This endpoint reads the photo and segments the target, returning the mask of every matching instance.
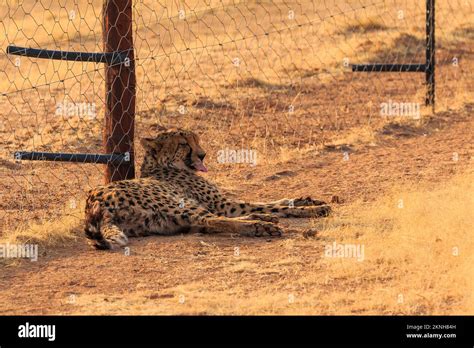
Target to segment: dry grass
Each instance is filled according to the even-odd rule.
[[[95,311],[99,313],[123,313],[123,304],[128,303],[126,313],[157,314],[264,314],[275,315],[313,314],[331,315],[364,314],[403,315],[472,314],[474,288],[472,263],[474,246],[472,237],[474,178],[473,173],[458,176],[442,187],[427,185],[423,187],[399,186],[390,194],[371,204],[355,203],[338,210],[330,220],[314,220],[311,227],[318,230],[316,238],[304,238],[297,233],[274,243],[257,243],[258,253],[248,241],[240,246],[240,257],[233,256],[233,248],[218,239],[204,242],[198,237],[193,247],[201,256],[195,257],[192,263],[174,263],[174,285],[156,288],[145,284],[137,291],[125,297],[117,296],[113,303],[101,301],[102,293],[83,296],[76,313]],[[364,256],[362,262],[352,258],[331,258],[325,256],[325,246],[334,243],[364,245]],[[181,239],[180,253],[190,247]],[[403,208],[399,208],[399,200],[403,199]],[[186,299],[184,303],[178,304],[180,298]]]
[[[365,34],[373,32],[379,32],[384,31],[389,29],[386,24],[382,22],[380,18],[374,17],[367,18],[355,20],[350,23],[346,25],[342,29],[338,31],[338,33],[346,36],[353,35]]]
[[[0,244],[8,243],[13,244],[37,244],[41,247],[46,248],[60,248],[75,242],[82,232],[81,226],[83,210],[77,210],[64,215],[63,217],[50,219],[45,218],[40,222],[33,222],[25,225],[14,230],[10,230],[1,235]]]
[[[225,261],[228,287],[219,286],[219,281],[194,282],[167,289],[174,301],[181,294],[187,298],[189,303],[181,309],[172,306],[172,300],[168,302],[169,308],[161,308],[165,313],[252,314],[319,314],[328,315],[343,314],[402,314],[406,315],[437,314],[472,314],[474,286],[472,281],[474,274],[472,267],[474,245],[472,235],[474,200],[473,174],[454,178],[447,186],[434,188],[428,186],[421,188],[399,186],[394,192],[368,206],[357,203],[346,207],[330,220],[315,220],[312,227],[320,231],[317,239],[306,239],[294,236],[278,244],[278,250],[273,249],[273,257],[268,261],[270,251],[263,247],[259,255],[246,253],[239,260]],[[341,244],[355,244],[364,246],[365,254],[362,262],[352,258],[325,258],[324,248],[334,242]],[[247,282],[249,278],[254,280],[250,288]],[[398,208],[400,198],[404,208]]]
[[[328,267],[325,273],[336,275],[341,281],[333,284],[337,286],[354,286],[352,293],[348,293],[346,299],[355,301],[352,309],[364,308],[365,313],[436,314],[472,314],[472,296],[474,289],[472,281],[474,274],[472,266],[474,246],[472,234],[474,203],[474,178],[473,173],[457,177],[442,187],[407,187],[400,185],[383,199],[369,205],[355,204],[348,208],[346,213],[321,226],[317,222],[316,227],[323,227],[324,235],[328,242],[333,239],[339,243],[353,243],[365,245],[365,258],[363,262],[356,262],[352,259],[324,259],[324,264]],[[347,308],[339,308],[336,313],[348,313]],[[355,286],[359,280],[360,286]]]
[[[81,211],[76,212],[59,217],[55,217],[50,219],[45,218],[38,222],[33,222],[22,224],[14,230],[6,230],[0,237],[0,245],[36,245],[41,250],[40,257],[44,256],[49,251],[59,252],[65,247],[74,245],[83,236]],[[13,258],[0,258],[0,266],[22,266],[21,259]]]
[[[206,148],[210,179],[250,200],[264,200],[304,194],[324,195],[325,199],[335,192],[347,199],[347,206],[337,208],[332,219],[311,222],[318,231],[317,238],[305,238],[295,233],[273,243],[206,238],[211,247],[195,242],[203,237],[152,239],[135,243],[138,256],[125,260],[114,254],[98,254],[79,248],[82,210],[61,216],[66,201],[82,202],[87,189],[102,183],[102,165],[13,162],[12,153],[18,150],[40,150],[70,152],[100,152],[104,95],[102,67],[97,72],[79,75],[97,65],[21,58],[21,67],[15,67],[13,58],[0,55],[0,93],[71,78],[62,83],[1,97],[5,106],[0,113],[0,174],[3,186],[0,203],[1,242],[36,243],[48,250],[68,249],[71,257],[47,260],[77,270],[65,276],[46,268],[32,271],[33,287],[42,283],[45,289],[63,290],[66,276],[99,283],[88,302],[76,312],[123,313],[123,303],[131,313],[178,313],[315,314],[472,313],[472,273],[467,255],[474,249],[467,229],[472,222],[471,174],[444,183],[455,171],[450,160],[452,152],[459,152],[461,160],[470,156],[468,131],[455,123],[471,116],[473,99],[472,6],[466,2],[439,2],[437,10],[438,39],[437,116],[424,108],[422,122],[381,117],[379,106],[381,102],[424,102],[423,74],[353,74],[344,62],[414,63],[424,58],[424,10],[422,2],[395,1],[351,11],[374,1],[353,0],[281,2],[190,1],[177,2],[136,1],[137,112],[136,137],[156,135],[157,125],[177,126],[197,130]],[[0,8],[6,32],[0,44],[88,51],[101,51],[100,2],[76,1],[73,6],[83,11],[72,23],[64,5],[26,0],[18,11]],[[324,246],[335,241],[365,244],[365,261],[322,258]],[[216,152],[227,147],[258,150],[258,167],[217,164]],[[97,119],[54,116],[56,104],[64,101],[97,103]],[[146,302],[154,294],[134,292],[139,280],[164,298],[159,304]],[[413,179],[410,185],[436,180],[443,188],[402,186],[404,176]],[[131,268],[143,262],[144,273],[158,269],[158,277],[142,277]],[[131,293],[114,303],[103,304],[102,297],[111,293],[120,298],[124,288]],[[25,289],[11,292],[14,299],[25,294],[24,311],[33,309]],[[243,250],[241,258],[228,257],[237,241]],[[100,268],[80,270],[94,264],[111,266],[109,273]],[[176,296],[186,294],[186,305],[176,307]],[[67,307],[41,308],[55,312],[75,312]],[[177,15],[184,5],[188,21],[181,21]],[[344,148],[351,152],[351,161],[343,162]],[[375,200],[391,185],[393,194]],[[295,10],[295,21],[288,21],[288,10]],[[460,66],[452,68],[452,58],[459,57]],[[399,198],[404,200],[404,209],[395,208]],[[187,108],[184,116],[176,109],[183,104]],[[117,279],[123,269],[129,280]],[[205,253],[205,258],[195,257],[196,250]],[[404,9],[404,19],[397,18],[399,9]],[[460,251],[459,257],[451,254],[457,245]],[[295,295],[293,304],[288,302],[289,294]],[[290,221],[306,228],[305,222]],[[447,137],[435,137],[438,130]],[[80,292],[80,285],[68,289]],[[232,62],[239,57],[239,68]],[[137,147],[137,159],[143,150]],[[41,283],[46,274],[52,277]],[[403,294],[403,303],[396,302]]]
[[[351,146],[372,144],[373,145],[376,141],[376,131],[373,127],[365,126],[360,127],[356,127],[346,132],[340,136],[331,141],[327,146],[332,146],[351,145]]]
[[[233,256],[233,247],[221,239],[204,239],[192,236],[176,240],[176,250],[163,238],[166,254],[163,262],[173,264],[173,282],[167,286],[145,282],[137,274],[131,284],[133,289],[125,296],[112,290],[118,278],[99,292],[79,296],[72,313],[117,314],[121,313],[138,314],[307,314],[402,314],[406,315],[437,314],[471,314],[474,309],[472,296],[474,289],[472,268],[474,245],[472,234],[474,203],[474,175],[472,171],[456,177],[441,186],[400,184],[382,198],[370,204],[358,202],[336,209],[334,216],[328,219],[310,221],[309,226],[304,223],[300,227],[318,230],[316,237],[304,237],[300,234],[291,234],[284,239],[264,244],[255,241],[259,251],[255,252],[253,244],[245,241],[240,246],[240,257]],[[69,219],[34,227],[29,230],[9,236],[9,241],[38,242],[55,249],[75,241],[79,221]],[[364,252],[360,260],[352,257],[326,257],[325,248],[335,242],[339,245],[350,244],[364,246]],[[157,242],[150,239],[141,255],[150,255],[149,246]],[[193,248],[194,261],[190,264],[185,256]],[[116,254],[91,253],[100,257],[117,257]],[[75,273],[74,278],[91,277],[85,269],[85,274]],[[143,271],[150,272],[150,263],[154,261],[148,257],[147,266]],[[123,263],[121,272],[128,272],[128,265]],[[181,298],[186,299],[184,304],[176,305]],[[103,303],[104,296],[109,299]]]

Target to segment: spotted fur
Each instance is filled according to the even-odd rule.
[[[194,231],[204,233],[228,232],[248,236],[281,235],[282,231],[278,224],[278,217],[314,217],[327,216],[331,208],[323,202],[309,198],[285,199],[269,203],[250,203],[229,199],[219,190],[217,186],[195,173],[207,170],[203,163],[205,152],[200,146],[198,136],[193,132],[182,130],[172,130],[161,133],[154,139],[145,138],[141,142],[145,150],[145,155],[139,179],[119,181],[98,187],[90,191],[86,203],[85,235],[97,249],[110,249],[115,246],[127,246],[129,238],[154,234],[165,235]]]

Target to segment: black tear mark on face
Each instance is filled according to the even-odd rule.
[[[187,143],[183,144],[181,142],[178,146],[184,150],[187,150],[186,154],[183,160],[185,165],[189,168],[195,170],[194,166],[193,165],[192,155],[193,153],[192,149]]]
[[[158,151],[154,148],[150,148],[148,149],[147,150],[150,155],[151,155],[153,159],[157,160],[158,156]]]

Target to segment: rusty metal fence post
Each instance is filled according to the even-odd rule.
[[[128,154],[124,161],[107,163],[105,173],[105,182],[135,178],[134,157],[134,127],[136,92],[136,83],[132,29],[132,0],[105,0],[103,7],[103,36],[104,52],[119,52],[127,56],[124,63],[116,64],[107,61],[105,68],[105,113],[104,118],[103,141],[105,152],[109,154],[120,153]]]
[[[436,94],[435,89],[436,88],[435,81],[436,54],[435,27],[435,0],[427,0],[426,7],[426,66],[426,81],[427,89],[426,106],[432,106],[434,112],[435,102],[435,98]]]

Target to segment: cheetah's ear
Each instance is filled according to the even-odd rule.
[[[140,141],[141,145],[145,148],[143,149],[148,149],[152,148],[154,144],[156,141],[156,139],[150,138],[141,138]]]
[[[154,128],[158,133],[164,133],[168,131],[168,128],[165,127],[160,125],[155,125]]]

